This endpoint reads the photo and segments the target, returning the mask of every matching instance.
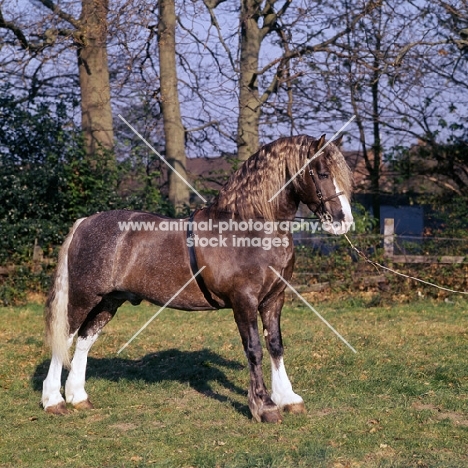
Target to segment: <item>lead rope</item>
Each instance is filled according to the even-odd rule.
[[[344,236],[350,245],[353,250],[357,252],[357,254],[367,262],[375,267],[384,269],[393,273],[397,275],[417,281],[437,288],[443,290],[454,293],[468,295],[468,291],[459,291],[447,288],[409,275],[407,275],[392,269],[370,259],[362,252],[356,247],[355,247],[346,234]]]

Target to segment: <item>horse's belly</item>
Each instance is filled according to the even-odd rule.
[[[172,265],[155,270],[151,269],[144,271],[136,268],[132,273],[133,278],[127,278],[121,288],[153,303],[162,306],[167,304],[167,307],[184,310],[213,310],[217,308],[212,306],[204,296],[189,268],[185,267],[175,267]],[[225,305],[221,300],[219,303],[222,308]]]

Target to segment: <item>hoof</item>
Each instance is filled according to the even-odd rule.
[[[288,413],[297,414],[301,414],[306,413],[306,411],[305,406],[303,402],[299,403],[288,404],[283,407],[283,410]]]
[[[82,401],[75,404],[73,404],[74,408],[78,410],[89,410],[94,409],[94,407],[92,403],[91,403],[89,399]]]
[[[64,401],[61,402],[55,405],[46,407],[45,410],[48,414],[49,413],[57,415],[65,415],[70,413],[71,412],[67,409],[66,404]]]
[[[281,423],[282,421],[282,417],[280,411],[277,409],[269,411],[265,411],[260,417],[261,422],[268,423]]]

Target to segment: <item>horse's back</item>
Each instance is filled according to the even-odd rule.
[[[183,233],[166,232],[158,229],[161,221],[168,221],[168,218],[150,213],[120,210],[97,213],[85,219],[76,231],[70,246],[69,257],[69,271],[71,285],[78,283],[88,290],[96,291],[101,296],[121,287],[129,276],[137,276],[139,271],[144,276],[139,279],[143,280],[159,265],[169,262],[182,262],[186,254],[184,250],[185,242],[185,237]]]

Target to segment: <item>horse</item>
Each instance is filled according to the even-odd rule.
[[[94,408],[84,387],[88,352],[104,327],[126,300],[137,306],[143,299],[160,306],[169,302],[171,308],[190,311],[231,308],[241,337],[250,373],[248,404],[254,421],[275,423],[282,421],[282,412],[301,413],[305,411],[304,400],[293,390],[284,365],[280,318],[285,296],[285,280],[289,281],[293,273],[294,251],[291,230],[283,224],[294,220],[300,201],[321,219],[323,230],[333,234],[345,234],[353,222],[350,204],[352,176],[338,145],[321,138],[301,135],[281,138],[262,147],[234,172],[211,204],[192,213],[191,218],[173,219],[147,212],[120,210],[100,212],[76,221],[61,247],[54,279],[45,306],[46,341],[52,350],[49,371],[43,383],[42,404],[46,412],[63,415],[69,413],[68,404],[79,410]],[[271,394],[267,391],[262,374],[263,353],[257,322],[258,313],[262,320],[264,337],[271,362]],[[69,369],[64,390],[65,400],[61,393],[61,377],[63,366]],[[188,224],[188,229],[167,229],[171,223]],[[76,336],[76,344],[72,361],[68,353]]]

